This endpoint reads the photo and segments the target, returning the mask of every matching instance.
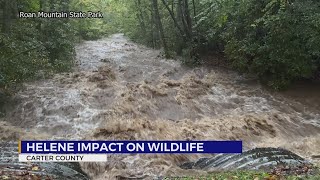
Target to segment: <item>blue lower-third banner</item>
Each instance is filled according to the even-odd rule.
[[[201,153],[242,153],[242,141],[20,141],[19,144],[19,153],[22,154],[108,154],[115,153],[119,154],[124,153],[146,153],[173,154],[190,153],[194,154]]]

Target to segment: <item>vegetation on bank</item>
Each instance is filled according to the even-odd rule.
[[[138,42],[143,43],[155,48],[163,47],[166,56],[183,55],[187,64],[195,65],[200,60],[199,56],[209,52],[224,53],[234,68],[242,72],[254,74],[261,79],[263,83],[276,89],[287,88],[294,80],[315,78],[319,76],[320,64],[320,1],[316,0],[245,0],[239,1],[227,0],[136,0],[134,1],[118,1],[128,8],[122,13],[123,31],[132,39]]]
[[[111,25],[117,18],[112,16],[112,10],[108,0],[103,1],[97,0],[92,1],[82,0],[61,0],[57,1],[35,0],[0,0],[0,93],[0,106],[6,102],[8,97],[12,94],[20,83],[41,78],[45,78],[50,75],[57,72],[69,71],[74,64],[75,56],[74,46],[79,40],[84,39],[86,40],[97,39],[103,36],[118,31]],[[64,12],[73,11],[77,12],[81,11],[85,12],[90,11],[96,12],[100,11],[104,14],[106,18],[100,19],[81,19],[59,18],[18,18],[19,12],[40,12],[38,11],[51,12]]]
[[[276,89],[281,89],[298,79],[305,79],[320,78],[320,0],[244,0],[240,1],[228,0],[94,0],[60,0],[56,1],[34,0],[0,0],[0,91],[0,101],[4,101],[4,96],[10,93],[12,88],[22,82],[45,77],[55,72],[68,71],[74,63],[74,45],[80,39],[91,40],[117,32],[123,32],[133,40],[155,48],[163,48],[165,56],[170,57],[182,54],[185,63],[193,66],[201,63],[201,55],[208,53],[221,53],[225,55],[234,68],[242,72],[255,74],[266,84]],[[45,11],[49,12],[56,11],[88,11],[103,12],[104,18],[100,19],[68,19],[18,18],[17,15],[19,11],[30,12]]]
[[[294,176],[290,175],[286,176],[282,176],[272,175],[267,173],[261,172],[241,171],[237,171],[235,172],[231,172],[211,173],[213,174],[207,176],[193,177],[177,177],[165,178],[162,180],[316,180],[320,179],[320,175],[308,175]]]

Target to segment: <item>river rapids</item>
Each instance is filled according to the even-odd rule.
[[[70,73],[57,74],[53,78],[25,84],[23,89],[14,96],[14,107],[0,123],[0,138],[4,141],[22,139],[61,139],[114,140],[244,140],[244,149],[250,149],[258,147],[279,147],[287,149],[313,162],[317,162],[320,151],[320,91],[313,93],[314,97],[302,97],[297,98],[291,93],[280,93],[269,91],[250,78],[229,70],[209,67],[187,68],[178,61],[164,59],[158,51],[133,43],[121,34],[116,34],[107,38],[96,41],[86,41],[76,46],[77,62],[74,71]],[[185,170],[178,167],[183,163],[196,160],[207,155],[110,155],[107,163],[81,163],[82,170],[94,179],[114,179],[118,177],[151,178],[162,176],[205,175],[207,171],[195,170]]]

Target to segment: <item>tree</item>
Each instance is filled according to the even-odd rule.
[[[135,1],[136,8],[138,9],[137,17],[139,20],[141,28],[143,34],[146,34],[147,30],[146,29],[145,21],[143,13],[141,0],[137,0],[139,1]]]
[[[178,22],[175,16],[174,15],[173,9],[173,5],[172,3],[172,8],[171,10],[169,6],[166,2],[166,0],[161,0],[163,4],[168,11],[173,21],[175,26],[178,30],[180,34],[183,38],[185,42],[187,41],[186,36],[182,29],[178,23]],[[173,0],[172,2],[174,2]]]
[[[171,56],[169,54],[167,45],[165,36],[162,23],[161,20],[161,19],[158,6],[158,1],[156,0],[152,0],[153,4],[154,16],[155,23],[160,33],[161,41],[165,52],[165,56],[167,57]]]

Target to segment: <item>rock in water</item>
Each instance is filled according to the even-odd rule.
[[[14,142],[0,142],[0,179],[4,178],[11,179],[57,179],[80,180],[85,180],[89,179],[87,175],[82,171],[78,163],[22,163],[18,161],[18,144]]]
[[[220,154],[215,156],[211,158],[202,158],[195,162],[191,162],[183,164],[180,168],[187,169],[199,169],[207,171],[228,170],[235,170],[239,169],[248,170],[264,170],[268,171],[273,169],[276,166],[288,166],[293,167],[302,166],[306,164],[311,164],[305,160],[301,157],[287,150],[278,148],[257,148],[245,152],[241,154]]]

